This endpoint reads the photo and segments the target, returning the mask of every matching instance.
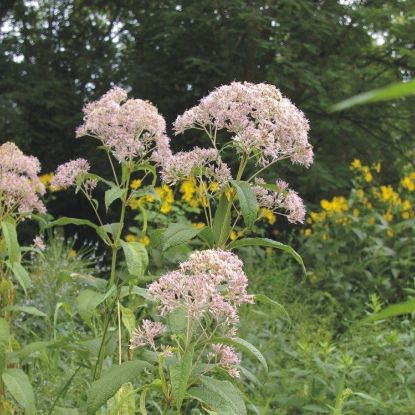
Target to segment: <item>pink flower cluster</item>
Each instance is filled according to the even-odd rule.
[[[165,133],[165,120],[151,103],[140,99],[127,99],[127,92],[121,88],[115,86],[105,94],[97,101],[89,103],[84,107],[84,122],[76,131],[77,137],[88,135],[92,136],[101,141],[104,146],[109,147],[119,162],[131,160],[135,158],[143,158],[150,152]]]
[[[78,178],[86,173],[90,170],[90,166],[87,160],[81,158],[77,158],[79,159],[72,160],[59,166],[58,167],[54,176],[51,182],[51,186],[61,187],[66,188],[75,185]],[[97,182],[93,181],[89,181],[91,186],[95,186]]]
[[[191,254],[188,260],[180,265],[179,270],[167,273],[149,286],[148,293],[160,302],[159,306],[161,315],[163,316],[177,309],[184,309],[189,317],[199,319],[205,316],[213,317],[219,323],[231,326],[239,321],[237,307],[245,303],[253,303],[253,296],[247,295],[247,277],[243,269],[242,261],[233,253],[218,249],[212,249],[201,251],[196,251]]]
[[[161,163],[162,168],[161,173],[162,180],[168,184],[175,184],[181,180],[185,180],[192,176],[203,176],[209,181],[216,181],[221,188],[231,180],[231,173],[229,167],[221,161],[217,150],[213,148],[207,149],[196,147],[192,150],[187,152],[180,152],[165,158]]]
[[[46,245],[42,236],[38,235],[33,239],[33,241],[34,247],[42,251],[46,249]]]
[[[285,215],[290,223],[303,223],[306,212],[303,200],[301,198],[294,190],[288,188],[288,184],[282,180],[277,180],[275,186],[275,190],[268,190],[265,186],[265,181],[261,178],[257,178],[255,181],[256,185],[253,189],[257,197],[259,206],[267,208],[277,213],[282,214],[279,210],[283,209],[286,213]]]
[[[27,156],[13,143],[7,142],[0,146],[0,208],[3,213],[10,214],[17,211],[21,214],[30,215],[35,209],[43,214],[46,210],[45,206],[38,196],[45,194],[45,188],[37,176],[40,171],[40,164],[37,158],[32,156]]]
[[[130,340],[129,348],[132,349],[148,345],[154,350],[156,349],[155,342],[155,338],[160,336],[166,331],[166,327],[163,323],[155,322],[145,319],[142,323],[141,327],[137,327],[134,331]]]
[[[239,364],[241,360],[237,353],[236,353],[234,348],[223,344],[213,344],[212,346],[213,352],[213,356],[217,361],[220,366],[227,370],[230,375],[235,378],[240,378],[240,373],[238,369],[234,367],[234,366]]]
[[[188,110],[176,119],[174,127],[177,134],[191,128],[209,130],[215,135],[217,130],[224,129],[231,133],[233,142],[237,149],[246,154],[259,152],[259,163],[265,166],[271,162],[288,156],[293,162],[302,164],[308,167],[313,162],[313,150],[308,141],[309,124],[305,116],[289,99],[284,97],[275,86],[263,83],[259,84],[234,82],[229,85],[219,87],[202,99],[198,105]]]

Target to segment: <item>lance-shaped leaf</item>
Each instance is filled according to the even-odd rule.
[[[76,300],[78,311],[80,315],[85,322],[89,323],[91,322],[91,318],[98,305],[105,301],[108,298],[115,292],[115,285],[106,293],[99,293],[95,291],[88,289],[81,291]]]
[[[183,402],[188,385],[189,378],[191,374],[192,370],[192,366],[194,351],[193,347],[189,347],[183,355],[180,361],[170,364],[169,369],[172,388],[172,392],[176,403],[176,407],[179,414]]]
[[[2,374],[6,366],[6,352],[8,344],[10,337],[10,331],[9,326],[6,320],[2,318],[0,318],[0,375]]]
[[[259,246],[268,247],[281,250],[285,252],[290,254],[296,261],[296,262],[300,264],[305,274],[306,271],[303,261],[301,257],[293,248],[289,246],[273,240],[266,238],[244,238],[231,242],[228,247],[230,249],[236,249],[247,246]]]
[[[245,224],[248,229],[252,228],[257,218],[258,209],[258,205],[256,196],[251,186],[247,182],[243,181],[232,181],[232,186],[236,189],[237,193],[242,216],[244,220]]]
[[[139,277],[143,276],[148,265],[148,254],[146,249],[142,243],[136,242],[127,242],[120,240],[121,244],[126,260],[128,270],[130,274]]]
[[[200,386],[193,387],[188,392],[188,396],[201,402],[219,415],[246,415],[246,409],[242,394],[231,382],[219,380],[209,377],[203,376],[201,378],[201,382]]]
[[[145,368],[151,369],[152,366],[147,362],[138,360],[123,363],[120,365],[114,367],[104,374],[101,378],[94,382],[92,384],[87,394],[87,413],[92,415],[93,414],[112,397],[113,397],[123,384],[131,382],[140,375]]]
[[[28,273],[24,267],[18,262],[10,263],[11,262],[6,262],[7,265],[11,270],[14,276],[19,283],[23,289],[25,293],[25,295],[27,295],[27,291],[31,283],[30,277]]]
[[[21,369],[11,368],[4,371],[2,375],[2,379],[8,391],[19,405],[23,408],[26,415],[36,415],[35,396],[33,390],[28,377]]]
[[[168,249],[182,244],[189,241],[195,237],[203,230],[192,225],[184,223],[173,223],[165,230],[161,237],[161,244],[163,251]]]
[[[62,217],[58,219],[49,223],[46,227],[47,228],[53,227],[54,226],[58,226],[75,225],[80,226],[84,225],[96,229],[99,227],[90,221],[85,219],[75,218],[66,217]]]
[[[10,263],[19,263],[21,259],[20,249],[19,247],[16,230],[15,226],[12,222],[6,221],[2,221],[1,224],[2,231],[4,238],[9,259]]]
[[[123,189],[117,186],[113,186],[105,192],[105,194],[104,198],[106,210],[108,210],[110,206],[115,200],[119,199],[123,196],[127,189]]]

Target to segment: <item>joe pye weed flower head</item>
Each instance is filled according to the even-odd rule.
[[[14,143],[6,142],[0,146],[0,218],[5,218],[10,215],[16,218],[23,219],[28,216],[35,210],[43,214],[46,210],[45,206],[40,198],[45,192],[45,188],[38,177],[41,168],[39,160],[35,157],[25,155]]]
[[[174,343],[167,345],[177,351],[188,348],[191,343],[195,348],[204,344],[210,345],[199,357],[200,362],[204,361],[211,364],[210,371],[222,366],[232,377],[239,377],[239,372],[235,367],[241,360],[233,348],[220,343],[212,344],[213,339],[217,338],[232,339],[237,335],[237,324],[239,320],[238,309],[241,305],[254,302],[254,297],[247,293],[248,280],[243,268],[242,262],[234,253],[218,249],[205,250],[193,252],[187,261],[181,263],[178,270],[166,273],[148,287],[148,292],[157,302],[157,306],[161,317],[167,320],[172,313],[180,312],[186,322],[187,327],[185,335],[181,339],[175,332],[169,341]],[[149,346],[163,354],[166,347],[166,343],[161,343],[160,347],[156,348],[154,339],[165,332],[166,326],[161,323],[144,320],[142,324],[136,329],[130,341],[130,348]]]

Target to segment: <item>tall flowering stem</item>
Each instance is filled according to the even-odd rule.
[[[84,108],[84,122],[76,131],[76,137],[90,136],[97,140],[108,158],[112,179],[108,180],[91,173],[89,162],[81,158],[73,160],[58,167],[51,185],[63,188],[74,187],[76,192],[80,191],[88,200],[97,218],[98,226],[86,221],[87,226],[92,226],[111,251],[111,263],[108,289],[115,287],[115,299],[107,301],[107,307],[104,320],[104,331],[99,353],[93,375],[94,379],[100,376],[104,359],[104,347],[107,337],[107,332],[113,317],[115,307],[120,308],[119,300],[121,284],[117,274],[117,267],[120,249],[136,255],[137,250],[143,251],[141,255],[147,255],[144,247],[127,246],[130,242],[122,240],[127,206],[135,196],[136,191],[130,185],[133,178],[142,182],[151,174],[155,183],[155,169],[149,163],[152,157],[163,151],[166,141],[164,119],[150,102],[138,99],[128,99],[126,91],[118,87],[114,87],[96,101],[87,104]],[[94,197],[94,190],[98,185],[107,187],[105,195],[105,207],[107,211],[114,202],[118,201],[120,209],[118,224],[106,224],[97,200]],[[116,312],[116,316],[119,335],[119,353],[118,360],[121,364],[121,332],[120,313]],[[66,218],[67,223],[78,223],[79,221]],[[141,178],[135,177],[142,172]]]

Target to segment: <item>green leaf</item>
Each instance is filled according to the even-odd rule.
[[[246,415],[246,409],[242,394],[233,384],[228,381],[224,381],[204,376],[201,379],[201,385],[191,388],[188,392],[188,396],[198,400],[211,409],[221,415]]]
[[[387,318],[399,316],[401,315],[415,313],[415,298],[408,301],[395,304],[389,306],[377,313],[371,315],[365,318],[362,322],[368,322],[386,319]]]
[[[13,368],[11,369],[7,369],[3,372],[2,379],[8,391],[13,397],[16,401],[25,411],[25,415],[35,415],[36,413],[35,398],[33,390],[28,377],[21,369]]]
[[[185,333],[187,328],[187,318],[186,311],[181,308],[177,308],[171,312],[167,315],[166,320],[168,326],[171,332],[179,335]]]
[[[106,191],[104,198],[107,212],[109,208],[112,203],[116,200],[121,198],[126,191],[126,189],[121,189],[120,187],[116,186],[115,186]]]
[[[136,325],[136,320],[134,312],[130,309],[121,305],[120,304],[122,319],[122,321],[128,332],[130,337],[131,337]]]
[[[115,223],[110,223],[100,226],[99,226],[97,231],[100,235],[109,234],[110,234],[115,238],[118,232],[120,224],[119,222],[113,222]]]
[[[10,305],[3,308],[3,311],[24,312],[22,313],[30,314],[36,316],[43,317],[47,317],[47,315],[46,314],[35,307],[31,306]]]
[[[290,318],[288,313],[284,306],[276,301],[262,294],[255,294],[255,301],[264,303],[269,304],[273,306],[282,314],[289,319]]]
[[[256,196],[251,186],[245,181],[237,181],[233,180],[231,182],[233,186],[237,191],[238,199],[241,210],[242,216],[244,219],[245,224],[248,229],[252,228],[257,218],[258,210],[258,205]]]
[[[182,244],[187,242],[197,236],[201,231],[201,229],[189,224],[183,223],[173,223],[165,230],[161,237],[161,246],[164,251],[168,249]]]
[[[139,171],[146,171],[151,173],[153,177],[152,182],[152,186],[155,186],[157,181],[157,171],[155,167],[149,163],[141,163],[143,164],[135,165],[132,171],[134,172]]]
[[[20,263],[21,257],[17,236],[15,224],[8,221],[2,221],[1,223],[2,231],[5,241],[9,259],[10,263]]]
[[[96,225],[92,222],[88,220],[84,219],[66,217],[62,217],[58,219],[49,223],[46,227],[47,228],[54,227],[52,226],[57,226],[76,225],[81,226],[83,225],[91,227],[97,230],[98,226]]]
[[[2,374],[6,366],[6,352],[8,344],[10,337],[10,331],[9,326],[6,320],[2,318],[0,318],[0,375]]]
[[[225,194],[222,194],[219,200],[218,206],[217,206],[213,222],[212,230],[213,232],[213,238],[216,243],[219,244],[225,243],[230,233],[231,227],[230,202],[227,199]]]
[[[112,397],[108,403],[109,409],[110,410],[109,415],[136,415],[135,394],[135,389],[131,383],[127,383],[122,385],[113,398]]]
[[[81,291],[76,300],[77,306],[78,311],[80,315],[85,322],[89,323],[91,322],[91,318],[97,306],[103,302],[114,293],[115,289],[114,285],[107,293],[100,293],[88,289]]]
[[[108,284],[108,281],[104,279],[95,277],[91,275],[73,272],[69,274],[71,278],[79,282],[86,284],[95,288],[98,290],[104,290]]]
[[[301,257],[293,248],[289,246],[273,240],[266,238],[244,238],[231,242],[228,247],[230,249],[237,249],[241,247],[250,246],[259,246],[268,247],[281,250],[285,252],[290,254],[296,261],[296,262],[300,264],[302,268],[304,273],[306,272],[305,267],[303,261]]]
[[[52,340],[48,341],[40,341],[31,343],[22,348],[18,353],[18,355],[21,361],[22,361],[34,353],[38,352],[56,344],[56,341]]]
[[[189,378],[191,374],[192,370],[193,357],[194,353],[194,349],[191,345],[186,351],[178,362],[170,364],[169,368],[172,390],[173,396],[175,400],[178,413],[180,413],[181,406],[185,396],[188,385]]]
[[[412,80],[408,82],[397,83],[391,84],[383,88],[377,89],[371,91],[356,95],[337,104],[333,106],[330,110],[333,111],[340,111],[354,106],[361,105],[369,103],[376,102],[391,100],[401,98],[408,96],[415,95],[415,80]]]
[[[241,350],[249,353],[255,357],[262,365],[267,372],[268,370],[268,366],[266,360],[260,351],[253,345],[247,341],[243,339],[236,337],[232,338],[226,337],[215,337],[208,342],[211,343],[220,343],[225,344],[236,347]]]
[[[146,249],[144,245],[138,242],[126,242],[122,240],[120,242],[125,256],[128,270],[130,274],[139,277],[143,276],[148,265],[148,254]]]
[[[18,262],[15,262],[11,264],[7,263],[8,267],[12,270],[13,274],[23,289],[25,293],[26,296],[27,294],[27,290],[29,287],[31,282],[30,279],[29,275],[25,268]]]
[[[151,369],[152,366],[148,363],[144,361],[137,360],[123,363],[119,366],[114,367],[104,374],[101,378],[94,382],[92,384],[87,393],[87,413],[92,415],[113,396],[120,389],[123,384],[133,381],[146,368]]]
[[[141,287],[135,286],[129,287],[131,286],[122,286],[120,292],[120,299],[124,298],[131,295],[137,295],[149,301],[154,301],[154,298],[149,295],[146,289]]]

